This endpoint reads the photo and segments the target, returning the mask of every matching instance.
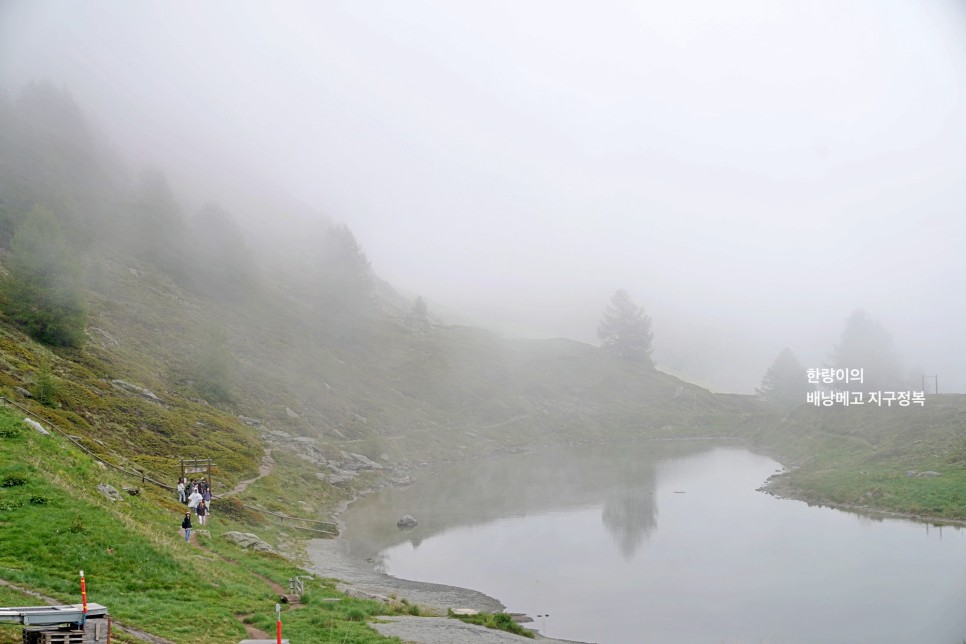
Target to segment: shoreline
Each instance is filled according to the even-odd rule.
[[[380,601],[389,604],[401,604],[403,599],[430,612],[424,617],[389,618],[389,623],[371,625],[384,635],[402,637],[408,641],[431,643],[442,642],[448,644],[453,641],[454,630],[474,630],[474,641],[508,644],[529,641],[525,637],[507,632],[466,623],[460,620],[448,618],[448,609],[470,608],[483,612],[503,612],[506,606],[495,598],[473,589],[434,583],[402,579],[379,571],[368,561],[352,554],[344,534],[346,525],[340,516],[352,503],[377,490],[369,489],[352,498],[341,501],[332,512],[332,519],[339,527],[339,536],[332,539],[311,539],[306,542],[304,551],[310,573],[339,580],[336,589],[350,596]],[[552,638],[541,635],[536,629],[532,629],[535,640],[549,644],[590,644],[585,642]],[[525,616],[521,623],[532,623],[532,616]]]
[[[348,595],[372,599],[390,604],[401,604],[403,599],[424,609],[428,615],[446,616],[449,608],[470,608],[486,612],[502,612],[506,607],[498,599],[468,588],[408,580],[391,576],[378,570],[372,562],[352,553],[344,535],[346,526],[341,517],[353,502],[378,490],[378,486],[358,492],[353,498],[340,501],[332,511],[332,518],[339,527],[339,536],[333,539],[312,539],[305,544],[305,553],[312,573],[339,580],[338,589]],[[861,505],[838,504],[816,500],[792,488],[783,477],[799,466],[775,449],[744,438],[735,436],[701,437],[638,438],[631,441],[708,441],[737,444],[749,451],[773,458],[784,471],[769,476],[756,491],[781,499],[794,500],[878,519],[896,519],[960,529],[966,525],[964,520],[916,515]],[[459,620],[423,619],[415,617],[405,619],[409,629],[425,630],[425,638],[414,636],[407,630],[405,640],[427,644],[447,641],[433,632],[433,622],[441,629],[444,623]],[[546,642],[581,644],[572,641],[546,638],[534,630],[536,639]],[[502,641],[511,642],[523,641],[520,637],[497,631],[510,638]],[[388,635],[403,634],[384,630],[382,624],[378,630]],[[432,476],[434,469],[430,468],[421,476]],[[407,487],[390,483],[389,487]]]
[[[459,632],[473,631],[473,640],[482,644],[511,644],[529,641],[527,637],[464,622],[448,616],[448,608],[471,608],[484,612],[502,612],[505,607],[500,601],[481,592],[460,587],[401,579],[375,570],[371,564],[352,555],[344,538],[340,536],[333,539],[313,539],[306,543],[305,553],[309,563],[308,570],[314,574],[339,580],[338,590],[350,596],[376,600],[389,604],[401,604],[403,600],[432,612],[424,616],[382,618],[371,626],[384,635],[401,637],[408,641],[426,644],[448,644],[458,640]],[[534,640],[549,644],[589,644],[584,642],[546,637],[533,628]]]
[[[309,563],[309,571],[318,575],[339,580],[338,589],[351,596],[373,599],[389,603],[398,602],[404,598],[409,602],[431,610],[434,615],[445,616],[449,608],[471,608],[484,612],[501,612],[506,607],[496,599],[478,591],[447,585],[401,579],[378,571],[369,563],[352,555],[344,538],[340,536],[333,539],[312,539],[307,542],[305,550]]]

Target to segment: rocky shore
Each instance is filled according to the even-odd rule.
[[[390,603],[404,599],[436,615],[446,615],[449,608],[470,608],[487,612],[500,612],[505,606],[497,600],[477,591],[458,587],[399,579],[376,571],[370,563],[353,557],[344,538],[310,540],[305,551],[310,561],[309,569],[317,575],[340,579],[339,590],[349,595],[374,599]],[[390,617],[371,625],[382,634],[422,644],[451,644],[458,641],[473,641],[482,644],[509,644],[530,641],[524,637],[462,622],[458,619],[435,617]],[[576,642],[542,637],[537,633],[537,639],[548,644],[581,644]]]

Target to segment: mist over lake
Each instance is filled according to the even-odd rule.
[[[630,444],[539,450],[502,459],[486,459],[444,470],[403,490],[386,490],[356,502],[345,516],[352,553],[396,577],[474,588],[501,600],[509,611],[527,613],[543,635],[594,642],[875,642],[954,641],[966,626],[961,607],[966,600],[966,533],[962,529],[858,514],[778,498],[755,490],[782,466],[733,444],[645,442]],[[408,532],[395,527],[396,518],[406,512],[416,518],[419,524]]]
[[[966,4],[958,0],[604,2],[208,0],[0,0],[0,605],[69,601],[81,569],[118,628],[179,644],[220,644],[271,637],[280,618],[292,642],[518,642],[508,610],[529,615],[541,633],[599,642],[966,642],[962,525],[966,525],[966,253]],[[204,463],[215,505],[190,530],[175,485],[191,488],[192,462]],[[24,642],[18,625],[3,623],[0,644]],[[474,625],[448,615],[456,606],[481,610]]]

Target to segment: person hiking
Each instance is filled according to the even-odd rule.
[[[179,496],[179,500],[182,504],[186,502],[185,486],[185,481],[184,477],[180,477],[177,485],[177,489]]]
[[[184,531],[184,534],[186,543],[189,543],[192,526],[191,521],[191,515],[190,511],[186,512],[186,513],[181,526]]]
[[[204,501],[201,501],[196,509],[196,512],[199,519],[199,525],[203,526],[207,524],[207,516],[208,512],[206,504]]]
[[[191,492],[188,498],[188,509],[196,509],[199,504],[203,499],[202,495],[196,489]]]

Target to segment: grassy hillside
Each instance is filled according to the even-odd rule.
[[[183,509],[171,495],[144,486],[140,495],[113,502],[96,490],[102,482],[120,488],[138,483],[99,466],[59,436],[43,436],[21,423],[8,406],[0,411],[0,578],[65,603],[80,603],[78,571],[84,569],[90,601],[108,606],[115,621],[178,642],[234,642],[247,637],[246,625],[274,634],[274,606],[287,579],[305,573],[278,555],[243,550],[220,537],[230,529],[255,532],[277,545],[282,536],[256,522],[238,522],[216,511],[205,531],[197,531],[188,545],[179,532]],[[392,611],[381,603],[341,597],[327,580],[309,580],[303,602],[297,609],[285,606],[285,633],[295,641],[368,642],[395,641],[382,638],[364,624],[365,617]],[[0,605],[37,605],[38,598],[0,586]],[[0,642],[20,642],[19,626],[0,627]],[[120,633],[114,641],[129,642],[138,640]],[[337,602],[322,601],[328,597],[339,597]]]
[[[181,508],[168,492],[97,464],[60,435],[45,438],[21,426],[22,415],[0,407],[0,483],[0,533],[0,579],[62,601],[77,601],[76,571],[87,571],[92,600],[108,605],[119,620],[178,642],[233,642],[245,636],[245,622],[269,632],[277,585],[299,571],[294,563],[277,556],[247,553],[219,538],[229,528],[255,533],[297,561],[304,532],[272,523],[269,511],[324,521],[337,505],[372,487],[404,479],[425,464],[503,453],[528,445],[652,438],[738,436],[799,467],[776,483],[778,491],[822,502],[875,507],[916,514],[966,519],[966,400],[956,396],[931,397],[924,408],[798,408],[787,415],[748,396],[718,394],[571,340],[508,340],[479,329],[414,318],[408,304],[375,276],[344,226],[338,254],[321,258],[308,234],[272,263],[247,245],[227,214],[208,208],[213,237],[199,240],[161,176],[151,175],[138,186],[126,185],[81,127],[66,133],[39,118],[29,103],[0,110],[0,204],[0,287],[11,282],[16,233],[40,204],[54,213],[79,254],[71,277],[83,276],[84,343],[55,349],[36,342],[8,315],[0,316],[0,393],[57,426],[100,460],[174,484],[180,458],[213,458],[216,495],[257,477],[215,516],[209,536],[188,547],[178,535]],[[312,581],[304,608],[287,612],[286,623],[294,641],[382,642],[362,621],[387,607],[355,600],[321,601],[336,594],[328,581]],[[142,487],[142,495],[110,503],[95,490],[97,483]],[[40,87],[31,100],[51,101],[80,118],[55,89]],[[0,603],[36,603],[36,599],[0,584]],[[67,163],[64,149],[91,151],[85,164]],[[14,292],[0,288],[0,305]]]
[[[830,407],[800,406],[779,422],[747,433],[749,438],[775,449],[795,470],[778,478],[772,487],[775,492],[817,502],[888,511],[940,519],[966,520],[966,396],[952,394],[926,397],[925,406],[893,407],[872,406]]]

